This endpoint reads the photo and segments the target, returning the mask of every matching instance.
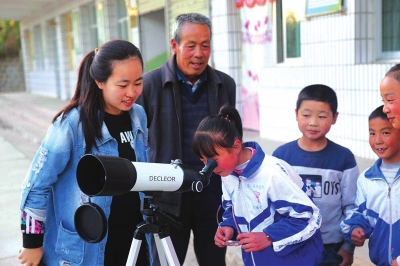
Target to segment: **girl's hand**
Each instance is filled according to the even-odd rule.
[[[246,252],[252,252],[261,250],[266,248],[272,245],[272,243],[268,235],[263,232],[252,232],[248,233],[243,233],[239,234],[237,238],[239,241],[239,245],[241,245],[243,250]]]
[[[22,249],[18,257],[18,260],[19,258],[21,264],[31,266],[35,266],[39,265],[41,259],[43,254],[43,247],[38,247],[40,248],[22,248]]]
[[[215,243],[218,247],[226,247],[226,241],[231,239],[234,233],[234,229],[228,226],[224,226],[226,227],[221,227],[217,229],[214,239]]]
[[[397,262],[397,258],[394,258],[391,264],[391,266],[399,266],[399,264]]]
[[[354,245],[359,246],[363,246],[365,241],[365,233],[363,229],[361,228],[354,228],[351,235],[351,239],[354,244]]]

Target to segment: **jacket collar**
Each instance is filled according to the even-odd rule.
[[[367,178],[371,179],[376,178],[380,178],[386,180],[386,179],[380,169],[380,165],[382,164],[382,160],[380,157],[374,164],[374,165],[367,170],[364,175]],[[396,174],[396,177],[400,175],[400,169],[399,169]]]
[[[382,159],[379,158],[374,164],[374,165],[369,168],[365,173],[364,176],[367,178],[377,178],[377,177],[385,179],[384,178],[382,171],[381,173],[380,166],[382,162]]]
[[[245,168],[240,176],[241,176],[248,179],[249,178],[258,170],[262,163],[265,157],[265,154],[259,144],[255,142],[247,142],[243,143],[244,147],[250,147],[254,149],[256,151],[254,155],[250,160],[248,164]],[[232,175],[239,176],[237,173],[233,172],[232,171]]]
[[[141,126],[140,119],[136,113],[135,110],[136,105],[135,103],[129,111],[128,110],[130,117],[132,126],[132,130],[134,134],[134,136],[136,136],[138,132],[144,132],[143,128]],[[100,145],[101,145],[112,139],[112,137],[107,128],[106,124],[103,121],[101,132],[102,130],[102,135],[103,137],[101,141],[99,141]]]
[[[182,113],[180,99],[180,94],[179,89],[173,87],[179,83],[176,73],[175,66],[176,56],[175,54],[161,67],[162,83],[162,89],[171,89],[171,86],[168,86],[168,83],[172,84],[172,88],[175,99],[175,103],[177,107],[178,111],[178,117],[182,117]],[[223,85],[221,80],[214,69],[208,65],[206,68],[207,82],[207,88],[206,92],[208,95],[209,105],[209,109],[210,115],[217,115],[222,104],[218,102],[219,100],[219,88]]]
[[[164,88],[166,84],[167,83],[174,83],[178,82],[178,79],[176,75],[176,56],[175,54],[162,66],[168,71],[163,71],[162,78],[162,82]],[[206,71],[207,80],[218,85],[218,86],[223,83],[222,82],[218,76],[213,68],[208,65],[207,65],[206,69],[207,73]]]

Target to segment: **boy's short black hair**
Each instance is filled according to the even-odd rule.
[[[306,87],[301,90],[298,96],[298,97],[296,105],[296,109],[297,111],[300,107],[303,101],[307,100],[311,100],[315,101],[324,102],[329,104],[329,105],[334,116],[337,112],[337,106],[338,106],[336,93],[333,89],[328,86],[321,84],[314,84]]]
[[[389,69],[389,70],[385,75],[385,77],[388,76],[393,78],[400,82],[400,64],[397,64],[395,65]]]
[[[381,118],[381,119],[389,121],[388,117],[387,116],[383,111],[384,105],[382,105],[378,107],[369,115],[369,120],[367,121],[371,121],[373,119],[377,118]]]

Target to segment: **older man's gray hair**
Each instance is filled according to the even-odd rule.
[[[181,14],[176,17],[174,28],[174,40],[179,44],[181,40],[182,36],[181,35],[181,30],[182,26],[186,23],[201,24],[206,25],[209,27],[210,31],[210,38],[211,40],[212,33],[212,29],[211,20],[207,17],[201,14],[197,13],[189,13],[185,14]]]

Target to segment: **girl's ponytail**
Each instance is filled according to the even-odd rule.
[[[194,135],[192,142],[192,148],[197,157],[203,158],[201,157],[211,158],[218,155],[216,148],[222,148],[229,149],[233,147],[235,140],[239,139],[242,142],[243,133],[241,117],[235,108],[226,104],[221,107],[218,115],[214,116],[209,116],[203,119],[199,125]]]
[[[220,111],[218,115],[220,117],[222,117],[233,123],[237,131],[239,140],[242,141],[243,135],[242,121],[240,115],[236,109],[235,107],[224,104],[220,109]]]

